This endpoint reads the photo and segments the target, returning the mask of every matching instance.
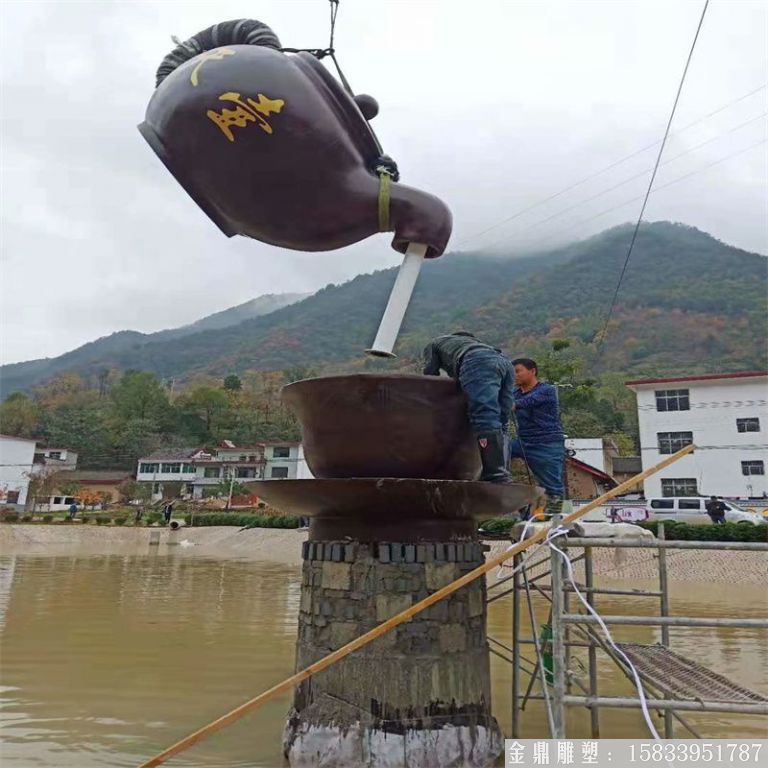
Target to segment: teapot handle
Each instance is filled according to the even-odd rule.
[[[410,242],[407,248],[393,287],[375,339],[371,348],[366,350],[367,354],[379,357],[393,358],[397,357],[392,351],[402,324],[413,291],[427,252],[427,244]]]

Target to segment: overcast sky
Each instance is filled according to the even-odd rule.
[[[183,324],[265,293],[308,291],[399,262],[384,234],[331,254],[302,254],[222,235],[170,176],[136,130],[154,87],[155,71],[175,35],[186,38],[217,21],[253,16],[271,25],[286,47],[325,47],[328,33],[327,0],[176,2],[170,0],[61,2],[3,0],[0,79],[2,90],[2,363],[55,355],[120,329],[151,331]],[[478,237],[482,231],[661,138],[703,2],[698,0],[529,2],[510,0],[342,0],[335,39],[339,59],[355,91],[374,94],[382,109],[374,124],[385,150],[398,161],[404,182],[436,193],[452,207],[455,225],[451,248],[487,247],[510,254],[582,237],[636,216],[655,156],[652,149]],[[646,218],[684,221],[739,247],[766,253],[766,129],[767,89],[757,91],[768,79],[767,3],[755,0],[712,0],[688,76],[657,186],[694,174],[652,196]],[[640,178],[602,195],[596,195],[639,173]]]

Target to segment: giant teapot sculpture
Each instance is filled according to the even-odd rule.
[[[178,45],[158,70],[158,86],[149,103],[140,132],[182,187],[227,236],[241,235],[286,248],[305,251],[327,251],[343,247],[381,231],[394,231],[393,248],[405,254],[410,244],[420,244],[422,257],[441,256],[451,234],[451,214],[446,205],[433,195],[398,183],[396,168],[384,154],[367,120],[378,113],[378,105],[370,96],[351,97],[311,52],[284,53],[275,34],[260,22],[243,20],[218,24]]]

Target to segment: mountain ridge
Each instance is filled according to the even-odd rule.
[[[724,366],[735,369],[764,365],[766,334],[764,322],[768,259],[764,256],[735,248],[687,225],[657,222],[642,225],[609,328],[603,366],[628,372],[640,370],[698,372]],[[574,337],[585,349],[593,347],[621,269],[633,227],[623,224],[581,241],[530,256],[509,257],[474,253],[453,253],[425,264],[405,320],[394,367],[414,361],[428,336],[463,326],[513,352],[529,349],[548,337]],[[222,376],[251,369],[277,370],[306,365],[347,370],[374,370],[387,365],[360,356],[373,337],[397,270],[391,269],[358,276],[338,286],[329,286],[301,301],[220,329],[199,329],[183,336],[136,344],[131,331],[118,332],[115,346],[80,361],[60,355],[57,370],[72,370],[91,378],[106,367],[140,369],[183,380],[199,374]],[[15,389],[27,389],[44,380],[47,370],[31,360],[22,375],[1,367],[4,395]],[[667,343],[658,345],[659,334]]]

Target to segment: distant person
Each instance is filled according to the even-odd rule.
[[[72,502],[69,507],[68,516],[70,520],[74,520],[78,511],[78,507],[76,502]]]
[[[165,505],[164,512],[164,520],[166,524],[169,524],[171,520],[173,512],[173,502],[170,502]]]
[[[726,520],[725,519],[726,507],[725,503],[716,496],[712,495],[705,505],[706,510],[713,524],[725,524]]]
[[[505,450],[506,431],[512,404],[514,381],[511,361],[498,349],[482,342],[469,332],[460,331],[437,337],[424,349],[424,375],[439,376],[441,369],[457,381],[467,399],[469,420],[476,438],[482,464],[481,480],[500,484],[511,483],[511,477],[506,467]]]
[[[552,384],[538,381],[538,364],[530,358],[518,358],[513,361],[515,379],[517,386],[513,393],[514,401],[513,407],[518,435],[509,442],[509,458],[520,458],[524,460],[537,481],[546,490],[547,498],[545,513],[547,517],[561,513],[564,499],[565,437],[560,418],[557,391]]]
[[[135,512],[135,524],[138,525],[141,521],[143,517],[144,511],[143,507],[137,507],[136,511]]]

